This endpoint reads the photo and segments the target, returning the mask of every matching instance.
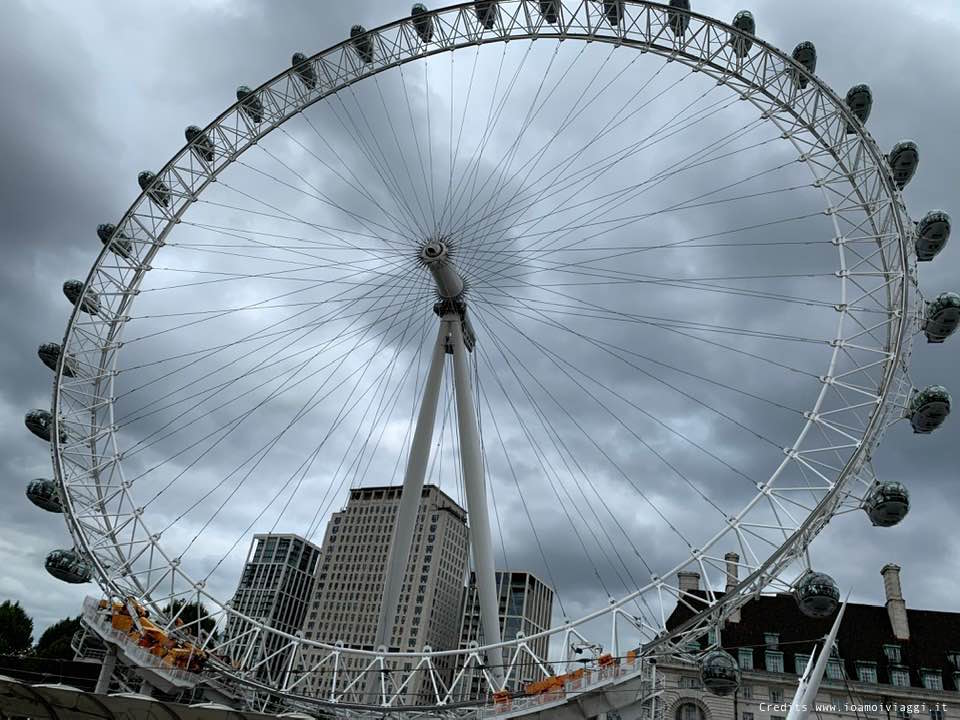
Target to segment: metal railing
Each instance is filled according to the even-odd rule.
[[[531,711],[539,707],[560,701],[564,702],[573,697],[586,694],[601,687],[632,676],[641,678],[641,686],[637,694],[643,702],[650,703],[650,711],[644,713],[643,717],[647,720],[660,720],[662,713],[656,698],[663,687],[662,678],[655,673],[654,666],[637,657],[619,662],[615,662],[603,668],[586,668],[582,675],[565,681],[563,685],[541,693],[511,698],[480,709],[475,716],[480,720],[499,717],[505,714]]]
[[[110,608],[103,610],[95,598],[86,597],[83,604],[83,620],[103,641],[115,645],[132,662],[139,667],[148,669],[162,676],[175,686],[182,687],[194,687],[201,679],[198,674],[170,666],[163,659],[151,653],[134,642],[127,633],[112,627]]]

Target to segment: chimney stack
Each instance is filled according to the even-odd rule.
[[[732,590],[738,583],[738,566],[740,558],[738,554],[734,552],[727,552],[724,557],[726,564],[726,583],[725,592]]]
[[[682,592],[691,592],[699,590],[700,578],[700,574],[692,571],[679,571],[677,575],[679,590]]]
[[[906,607],[902,594],[900,578],[900,567],[895,564],[887,564],[881,570],[881,575],[883,576],[887,610],[893,632],[896,638],[900,640],[910,640],[910,635]]]
[[[726,581],[725,592],[729,593],[738,583],[739,579],[738,574],[738,566],[740,558],[738,554],[734,552],[727,552],[724,557],[726,564]],[[732,623],[739,623],[741,619],[740,610],[738,609],[727,617],[727,622]]]

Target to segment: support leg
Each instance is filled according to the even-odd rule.
[[[375,649],[388,646],[393,630],[404,578],[408,564],[427,467],[429,460],[444,362],[446,339],[449,323],[441,321],[439,332],[431,354],[431,362],[427,377],[411,447],[384,576],[384,584],[374,645]],[[379,682],[373,681],[371,691],[379,696]]]
[[[108,693],[113,672],[115,668],[117,657],[117,652],[116,647],[112,645],[108,645],[106,653],[103,659],[100,671],[94,692],[97,694],[103,694]]]
[[[476,415],[473,401],[467,356],[460,321],[458,317],[450,324],[453,349],[453,359],[461,458],[470,528],[470,537],[478,588],[481,613],[481,623],[485,645],[498,644],[501,640],[499,611],[490,525],[489,521],[483,463]],[[496,651],[485,658],[491,674],[498,686],[502,685],[504,674],[502,652]]]

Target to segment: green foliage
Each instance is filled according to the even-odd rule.
[[[186,603],[182,600],[175,600],[163,608],[163,614],[167,617],[177,616],[184,624],[183,630],[195,636],[197,635],[197,621],[199,617],[199,625],[205,636],[213,631],[216,624],[215,619],[209,616],[209,612],[201,602]]]
[[[72,660],[74,655],[71,646],[71,640],[73,636],[81,627],[80,616],[74,618],[66,618],[47,628],[41,636],[35,648],[36,655],[40,657]]]
[[[13,655],[22,654],[30,650],[32,643],[33,620],[27,615],[18,602],[14,603],[7,599],[0,606],[0,655]]]

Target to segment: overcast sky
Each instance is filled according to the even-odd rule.
[[[99,249],[95,227],[119,217],[137,194],[136,172],[162,166],[181,145],[184,125],[204,125],[231,103],[237,84],[257,85],[286,67],[295,49],[309,54],[340,41],[355,22],[372,28],[409,12],[406,1],[368,0],[358,3],[208,1],[167,3],[103,2],[7,2],[0,34],[0,78],[7,93],[0,136],[0,189],[4,342],[0,347],[0,411],[6,432],[0,441],[4,481],[0,490],[0,597],[19,600],[35,618],[35,634],[61,617],[76,614],[89,586],[69,586],[50,578],[42,568],[48,550],[70,544],[62,518],[34,508],[22,494],[28,480],[51,475],[47,448],[23,429],[24,411],[49,405],[51,373],[36,358],[38,344],[61,338],[69,309],[60,289],[63,279],[85,276]],[[868,127],[883,150],[906,136],[920,144],[921,168],[904,195],[915,219],[934,207],[956,212],[960,82],[954,69],[960,13],[950,0],[920,3],[821,0],[789,3],[760,0],[753,7],[759,35],[786,51],[805,38],[817,43],[820,76],[842,95],[853,83],[869,82],[876,99]],[[912,513],[899,528],[872,529],[861,512],[838,517],[813,545],[814,562],[862,601],[883,602],[879,569],[886,561],[901,564],[908,607],[952,610],[956,608],[956,510],[960,496],[956,459],[957,417],[933,436],[915,437],[905,422],[892,427],[876,459],[881,477],[905,481],[912,494]],[[642,382],[616,364],[568,346],[603,381],[622,384],[655,411],[748,471],[770,464],[736,430],[692,412],[671,416],[671,393]],[[575,542],[544,481],[530,486],[529,508],[571,616],[605,601],[586,560],[565,556]],[[510,565],[544,574],[508,465],[488,448]],[[224,553],[265,503],[253,493],[236,497],[230,522],[219,520],[202,539],[196,567],[208,567]],[[940,383],[960,389],[956,341],[930,347],[919,337],[911,369],[916,385]],[[689,529],[712,517],[674,480],[652,468],[647,489]],[[301,398],[246,429],[208,459],[205,474],[229,473],[231,458],[266,440],[261,431],[289,416]],[[495,413],[505,412],[502,428],[517,473],[534,478],[542,464],[511,419],[505,398],[492,380],[487,385]],[[615,419],[583,398],[570,400],[597,437],[619,437],[628,447],[618,458],[627,466],[657,463],[636,450]],[[643,507],[622,516],[660,570],[676,553],[663,549],[671,534]],[[956,242],[921,270],[921,287],[928,296],[960,286],[960,243]],[[712,276],[741,265],[742,258],[704,256],[665,260],[658,273]],[[612,507],[643,503],[583,446],[575,444]],[[817,335],[823,319],[770,307],[768,316],[749,318],[752,327]],[[405,411],[399,411],[363,484],[375,484],[394,468],[388,456],[402,451]],[[788,404],[810,395],[757,368],[748,383],[752,391]],[[702,226],[735,227],[752,219],[722,208],[655,232],[693,234]],[[663,435],[647,436],[698,482],[716,471]],[[731,413],[775,434],[787,420],[739,406],[735,397],[706,395]],[[316,513],[315,495],[300,495],[278,529],[304,530]],[[333,144],[344,140],[346,115],[320,109],[312,117]],[[594,102],[581,130],[571,130],[571,143],[585,136],[622,98],[605,96]],[[311,159],[274,135],[268,147],[311,178]],[[323,492],[343,454],[343,448],[320,460],[308,492]],[[175,302],[209,308],[238,304],[237,298],[187,292]],[[684,306],[681,295],[656,296],[649,287],[632,299],[637,307]],[[244,326],[225,323],[209,335],[182,335],[176,348],[241,333]],[[701,0],[693,9],[728,20],[740,8],[731,2]],[[226,180],[272,199],[284,195],[239,171]],[[185,491],[156,505],[158,517],[173,519],[193,497]],[[220,592],[229,593],[248,534],[216,582]],[[757,311],[731,301],[710,308],[719,322]],[[736,365],[705,357],[689,368],[709,368],[725,378],[736,378]],[[237,217],[206,206],[187,218],[230,225]],[[642,197],[624,215],[643,212],[670,198],[667,185],[659,196]],[[450,72],[437,62],[430,97],[444,96]],[[663,362],[690,350],[658,335]],[[574,70],[569,87],[593,72],[605,56],[591,50],[588,69]],[[758,155],[745,168],[774,164],[783,147],[764,159]],[[718,484],[709,495],[733,501],[740,495]],[[507,68],[515,68],[523,51],[517,46],[504,55]],[[324,508],[337,509],[346,499],[344,490],[331,494]],[[397,84],[382,83],[389,102],[401,102]],[[780,351],[802,364],[806,350],[780,347]],[[376,100],[370,89],[360,88],[349,102]],[[698,93],[690,94],[657,111],[665,116]],[[548,118],[530,130],[532,139],[545,138]],[[188,541],[200,518],[175,529]],[[495,68],[499,53],[481,57],[481,70]],[[292,120],[290,134],[303,139],[308,126]],[[543,71],[550,55],[539,48],[533,61]],[[614,173],[601,181],[617,188],[627,176]],[[160,347],[147,345],[128,356],[145,358]],[[712,188],[720,182],[700,177],[694,187]],[[764,210],[780,218],[796,205]],[[364,182],[376,183],[372,170],[357,170]],[[264,158],[251,154],[250,165],[267,169]],[[776,353],[775,346],[757,341],[759,352]],[[630,59],[617,55],[611,66],[625,68]],[[164,304],[145,296],[141,309]],[[195,228],[183,228],[181,238],[196,238]],[[635,73],[647,78],[650,66],[640,64]],[[409,348],[397,364],[416,360]],[[175,250],[161,264],[176,267]],[[361,150],[344,145],[348,160]],[[576,54],[565,49],[556,66]],[[291,471],[303,459],[290,456]],[[245,226],[265,233],[266,224]],[[536,369],[557,372],[548,362]],[[192,272],[211,267],[198,261]]]

